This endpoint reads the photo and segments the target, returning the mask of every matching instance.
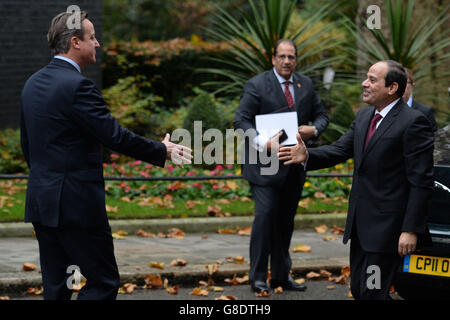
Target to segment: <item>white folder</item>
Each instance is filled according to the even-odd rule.
[[[258,133],[257,140],[257,144],[260,146],[265,145],[269,139],[275,135],[283,129],[284,129],[287,134],[288,138],[283,142],[279,145],[293,145],[297,144],[296,134],[298,133],[298,120],[296,110],[291,112],[285,112],[256,115],[255,118],[256,129]]]

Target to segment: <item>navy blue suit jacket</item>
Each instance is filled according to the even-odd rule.
[[[22,92],[21,125],[21,140],[23,153],[30,169],[30,175],[26,198],[25,222],[37,222],[46,226],[96,227],[107,226],[108,222],[105,207],[105,196],[102,161],[102,145],[121,153],[160,166],[164,166],[166,155],[166,148],[163,143],[147,139],[121,127],[108,110],[100,92],[92,81],[81,74],[68,62],[55,58],[48,65],[31,76],[27,81]]]
[[[370,121],[375,111],[374,107],[361,108],[349,129],[339,140],[330,145],[308,149],[309,156],[306,170],[313,170],[333,166],[350,158],[354,158],[354,172],[345,232],[343,240],[345,244],[351,236],[355,225],[362,248],[366,251],[382,253],[387,252],[395,253],[398,249],[398,242],[401,232],[413,232],[418,234],[421,243],[429,241],[429,234],[426,224],[426,219],[434,183],[433,174],[433,160],[434,138],[430,124],[426,117],[420,112],[410,108],[401,100],[391,109],[376,130],[365,149],[364,145]]]

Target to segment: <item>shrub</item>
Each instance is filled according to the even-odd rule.
[[[0,173],[5,174],[24,173],[28,173],[28,167],[26,163],[22,152],[20,140],[20,130],[6,129],[0,132]]]
[[[193,137],[194,131],[194,121],[202,121],[202,126],[203,130],[211,128],[222,129],[222,124],[217,111],[216,105],[209,93],[203,92],[198,95],[192,102],[192,103],[189,107],[188,113],[184,121],[183,127],[189,131]]]
[[[206,57],[221,56],[228,47],[227,43],[211,43],[194,36],[191,40],[179,39],[157,42],[152,41],[136,42],[125,42],[115,43],[104,48],[103,55],[103,75],[105,88],[115,85],[119,79],[130,76],[145,75],[151,85],[150,92],[162,97],[164,106],[170,108],[179,107],[180,102],[185,98],[194,95],[193,88],[206,81],[217,79],[217,75],[194,73],[198,69],[215,63],[206,61]]]

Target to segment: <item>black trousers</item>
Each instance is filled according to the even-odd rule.
[[[80,270],[81,274],[87,279],[86,284],[80,291],[78,295],[78,300],[115,300],[120,283],[120,278],[114,254],[113,240],[110,227],[94,228],[74,228],[62,227],[56,228],[44,226],[37,223],[33,223],[39,245],[40,260],[45,300],[69,300],[72,294],[71,286],[74,273],[74,267]]]
[[[305,178],[305,172],[298,166],[291,166],[286,182],[280,187],[251,185],[252,194],[255,205],[254,218],[250,242],[250,271],[249,275],[250,281],[260,280],[265,282],[267,278],[268,264],[270,259],[271,278],[273,282],[284,283],[288,278],[292,263],[290,258],[289,249],[294,226],[294,219],[302,191]]]
[[[357,235],[355,223],[352,231],[350,249],[351,288],[352,295],[357,300],[390,300],[389,290],[391,285],[394,283],[396,274],[401,258],[398,253],[376,253],[364,251]]]

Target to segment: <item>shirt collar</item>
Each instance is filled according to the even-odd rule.
[[[412,94],[411,94],[407,102],[407,105],[410,107],[412,107],[413,98]]]
[[[381,110],[381,112],[380,113],[377,109],[375,113],[376,114],[380,114],[384,119],[388,113],[396,104],[400,99],[399,97],[398,99],[394,101]]]
[[[78,71],[79,72],[81,73],[81,70],[79,66],[76,62],[69,58],[57,55],[58,56],[54,56],[54,58],[60,59],[65,61],[69,63],[75,67]]]
[[[292,73],[289,79],[290,80],[287,80],[278,74],[275,68],[273,68],[273,71],[278,80],[280,84],[284,84],[286,81],[290,81],[288,82],[293,83],[293,77]]]

